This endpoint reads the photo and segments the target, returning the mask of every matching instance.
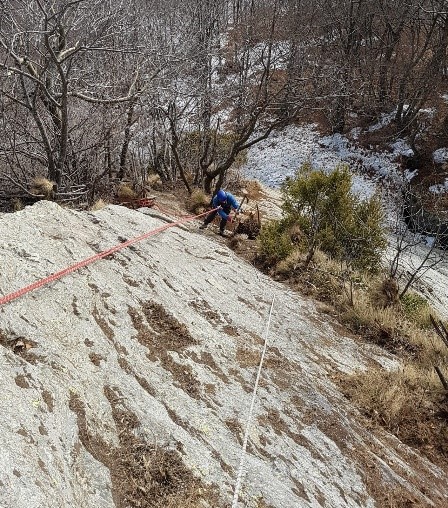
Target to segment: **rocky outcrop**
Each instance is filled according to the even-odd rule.
[[[196,233],[197,224],[190,229],[169,229],[0,307],[0,422],[0,506],[62,508],[228,506],[235,483],[255,376],[263,344],[263,334],[272,297],[276,297],[269,337],[269,345],[257,399],[241,493],[245,506],[293,508],[310,506],[353,507],[384,506],[384,499],[393,491],[418,506],[446,506],[448,491],[445,473],[385,432],[367,428],[361,416],[339,392],[333,376],[378,364],[394,369],[395,360],[376,347],[356,343],[313,304],[256,271],[227,248]],[[115,205],[94,213],[71,212],[50,202],[41,202],[18,213],[2,216],[0,250],[0,294],[9,293],[118,243],[161,225],[161,220]]]

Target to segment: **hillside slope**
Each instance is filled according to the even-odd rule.
[[[196,226],[173,228],[104,259],[62,279],[0,307],[0,424],[0,507],[97,508],[135,506],[229,506],[239,466],[242,442],[271,299],[276,296],[269,336],[269,346],[258,394],[241,496],[247,506],[290,508],[313,506],[383,506],[394,498],[413,501],[415,506],[444,506],[448,498],[445,473],[380,429],[367,429],[365,421],[341,394],[331,378],[339,372],[352,372],[377,363],[394,369],[395,361],[381,350],[344,336],[331,318],[319,312],[315,305],[258,272],[225,246],[197,233]],[[163,224],[159,219],[115,205],[91,214],[67,210],[47,201],[13,214],[0,217],[0,294],[4,295],[99,252]]]

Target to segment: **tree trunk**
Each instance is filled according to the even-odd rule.
[[[127,113],[127,119],[125,128],[124,133],[124,138],[122,148],[120,155],[119,169],[118,176],[119,180],[122,180],[126,175],[126,164],[129,146],[131,138],[131,129],[133,122],[133,115],[136,102],[136,98],[130,101]]]

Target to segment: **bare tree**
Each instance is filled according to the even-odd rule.
[[[1,182],[25,190],[31,177],[40,174],[54,181],[62,191],[83,183],[98,188],[105,179],[134,177],[144,180],[149,170],[158,172],[164,180],[181,180],[189,191],[196,184],[210,192],[225,182],[228,171],[247,149],[290,121],[309,119],[310,112],[320,111],[329,119],[334,131],[345,130],[350,113],[375,114],[378,108],[396,109],[397,128],[415,128],[419,112],[434,94],[433,85],[443,78],[447,66],[448,20],[446,1],[440,0],[342,0],[231,0],[186,0],[182,3],[175,0],[54,0],[10,0],[0,12],[0,89],[1,97],[0,146]]]
[[[396,206],[397,214],[394,232],[394,254],[391,260],[389,274],[394,279],[404,281],[403,286],[400,290],[398,297],[402,298],[413,285],[423,277],[425,273],[448,260],[448,224],[443,222],[438,215],[430,212],[424,208],[422,202],[415,193],[405,186],[400,202]]]
[[[22,136],[15,138],[16,145],[3,148],[3,153],[14,154],[17,164],[17,142],[23,148],[19,154],[23,165],[27,158],[31,167],[36,161],[41,169],[36,171],[45,175],[59,186],[69,187],[79,169],[78,160],[74,152],[76,145],[75,133],[81,136],[93,113],[101,104],[118,104],[133,101],[140,92],[136,87],[138,73],[137,69],[127,75],[119,74],[117,78],[107,71],[111,61],[119,55],[133,55],[139,52],[137,48],[128,46],[117,35],[123,27],[124,4],[81,0],[46,3],[39,0],[25,1],[17,0],[11,3],[3,10],[0,31],[0,87],[5,105],[14,107],[20,114],[21,129],[16,120],[14,124],[14,131]],[[31,154],[27,149],[28,145],[35,147]]]
[[[207,192],[223,184],[227,172],[241,152],[268,136],[273,129],[288,122],[300,107],[298,102],[286,117],[279,115],[286,88],[283,79],[279,79],[278,69],[285,64],[287,52],[278,42],[279,18],[281,13],[280,2],[276,1],[267,8],[263,2],[251,2],[249,11],[241,11],[239,16],[244,16],[245,23],[234,27],[223,45],[221,41],[220,19],[225,11],[209,3],[201,4],[199,22],[191,25],[197,41],[193,53],[187,54],[193,73],[172,89],[171,100],[161,97],[158,110],[164,114],[167,127],[163,130],[169,133],[170,156],[179,175],[185,183],[187,173],[193,173],[194,184],[203,185]],[[195,160],[191,162],[186,153],[185,140],[195,144]],[[221,142],[225,136],[226,141],[224,150]],[[266,15],[260,18],[261,7]]]
[[[434,91],[434,86],[441,80],[443,65],[446,61],[446,53],[448,46],[448,11],[444,7],[447,2],[419,2],[418,15],[410,20],[406,33],[409,52],[402,51],[402,55],[410,54],[402,59],[403,71],[398,82],[398,97],[396,120],[402,127],[411,125],[429,97]]]

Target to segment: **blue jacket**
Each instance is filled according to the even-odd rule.
[[[218,209],[218,213],[223,219],[228,220],[228,215],[232,208],[237,210],[239,206],[234,196],[230,193],[226,191],[227,198],[226,202],[222,204],[218,200],[217,194],[215,195],[212,201],[213,208],[222,207]]]

